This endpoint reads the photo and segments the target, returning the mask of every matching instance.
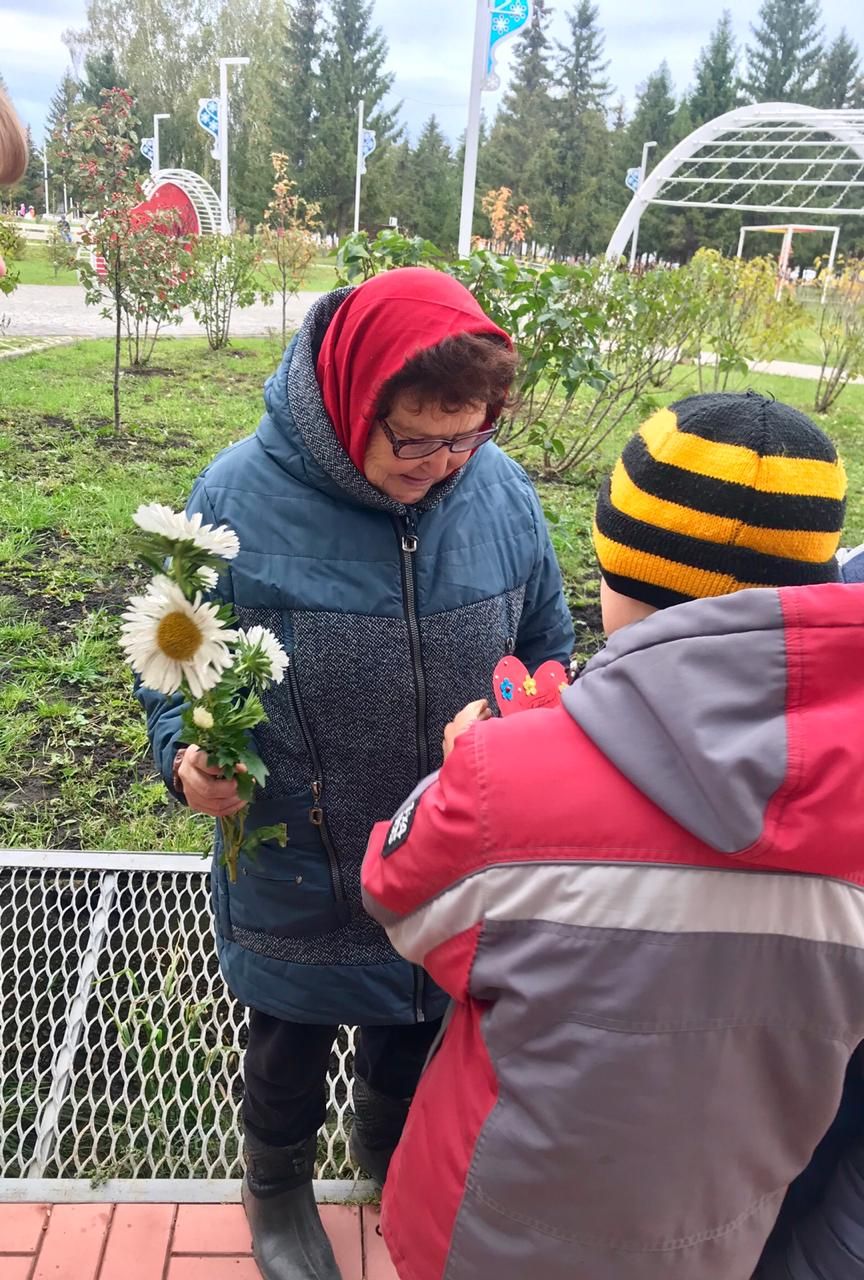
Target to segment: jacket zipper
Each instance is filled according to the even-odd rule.
[[[293,658],[288,659],[289,688],[295,714],[300,727],[305,746],[312,763],[313,773],[311,788],[314,803],[309,812],[309,820],[319,831],[328,859],[334,896],[340,902],[345,902],[346,896],[338,856],[330,835],[323,803],[324,785],[322,767],[301,699],[296,669]]]
[[[427,738],[427,683],[422,657],[421,639],[417,606],[416,578],[414,557],[420,544],[414,523],[409,516],[398,528],[400,540],[403,599],[408,631],[417,701],[417,717],[416,728],[418,769],[419,779],[425,778],[429,772],[429,756]],[[426,1022],[424,1002],[426,975],[422,968],[414,966],[414,1008],[416,1023]]]
[[[422,657],[420,629],[417,609],[415,564],[414,559],[420,542],[412,522],[409,517],[399,529],[400,537],[403,599],[408,630],[417,701],[417,750],[419,779],[425,778],[430,773],[427,737],[427,683]]]
[[[414,990],[415,1018],[417,1023],[422,1023],[426,1021],[426,1017],[424,1003],[426,979],[426,973],[420,966],[414,966]]]

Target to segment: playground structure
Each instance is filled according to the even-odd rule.
[[[131,212],[132,221],[141,224],[158,214],[171,212],[173,225],[170,229],[176,235],[209,235],[219,231],[221,218],[219,197],[210,185],[194,171],[169,169],[159,171],[150,177],[144,185],[146,199]]]
[[[638,229],[641,217],[650,206],[699,209],[721,209],[747,213],[766,213],[785,218],[824,216],[834,223],[840,217],[864,217],[864,110],[823,110],[795,104],[775,103],[750,105],[722,115],[691,133],[642,179],[609,242],[606,256],[617,261]]]
[[[221,210],[219,198],[213,189],[200,175],[188,170],[162,170],[150,176],[143,186],[146,199],[132,209],[129,215],[131,223],[137,228],[152,222],[156,229],[177,238],[216,234],[221,226]],[[108,273],[104,259],[90,251],[82,250],[88,254],[98,275],[102,277]]]
[[[824,302],[829,282],[835,264],[841,228],[837,226],[781,224],[754,225],[746,225],[741,228],[736,256],[742,258],[745,240],[748,233],[757,233],[778,234],[783,236],[778,262],[777,299],[781,297],[784,285],[790,281],[790,265],[793,237],[797,234],[832,234],[832,240],[823,280],[822,301]]]

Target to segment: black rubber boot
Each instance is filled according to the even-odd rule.
[[[349,1140],[349,1153],[352,1163],[361,1169],[380,1187],[384,1185],[392,1156],[400,1140],[410,1106],[410,1099],[394,1099],[383,1095],[372,1089],[364,1079],[355,1076],[353,1089],[354,1123]]]
[[[317,1143],[315,1137],[288,1147],[270,1147],[247,1131],[245,1140],[246,1172],[242,1188],[242,1199],[252,1235],[254,1255],[264,1280],[342,1280],[319,1214],[313,1191],[313,1175]]]

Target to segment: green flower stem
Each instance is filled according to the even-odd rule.
[[[222,860],[227,869],[229,879],[231,883],[236,883],[239,856],[244,844],[246,818],[248,811],[248,804],[236,814],[224,817],[218,820],[221,832],[223,845],[222,850]]]

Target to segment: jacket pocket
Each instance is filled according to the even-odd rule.
[[[241,859],[237,883],[227,885],[227,906],[233,935],[251,932],[277,938],[304,938],[319,937],[344,927],[350,918],[349,905],[335,894],[327,855],[321,839],[320,829],[309,817],[316,807],[312,790],[303,790],[294,795],[274,800],[261,800],[250,812],[250,827],[281,822],[286,824],[288,840],[284,848],[274,841],[262,844],[254,857]]]

